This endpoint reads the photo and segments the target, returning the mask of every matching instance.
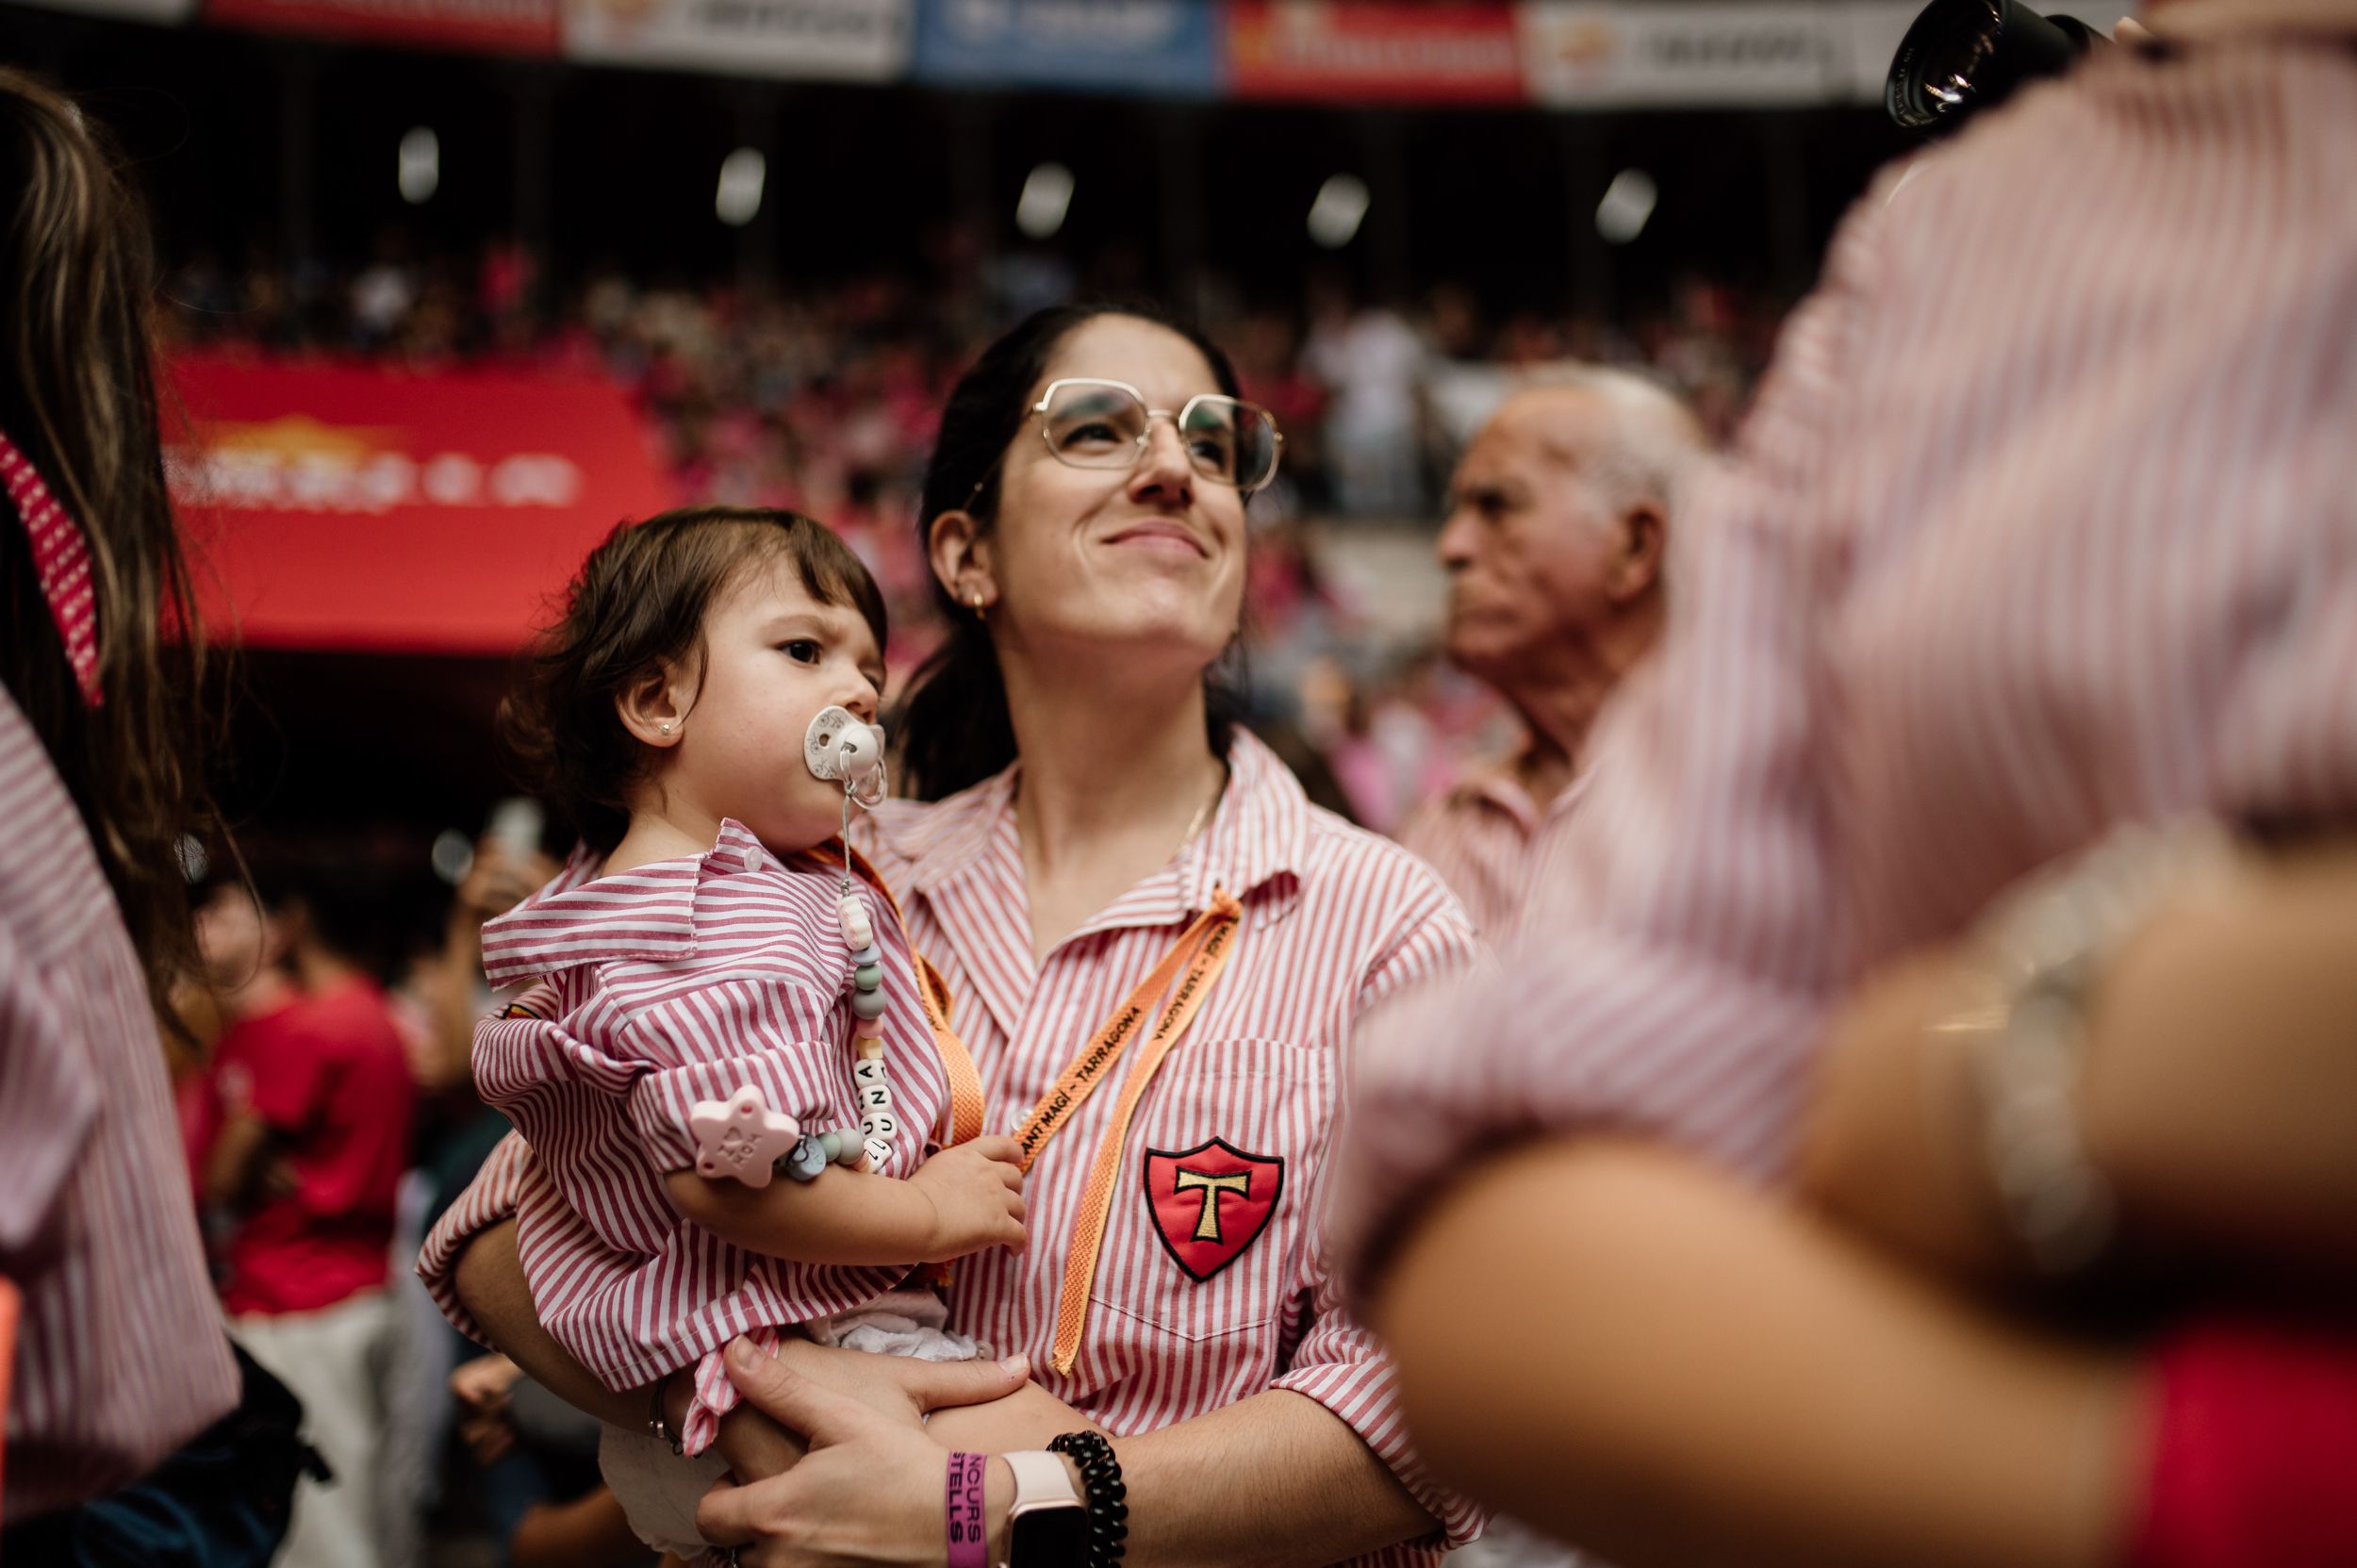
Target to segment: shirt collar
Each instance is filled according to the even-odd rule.
[[[1117,900],[1091,925],[1141,923],[1155,916],[1181,918],[1209,907],[1214,885],[1248,902],[1257,895],[1277,896],[1288,879],[1297,883],[1305,861],[1311,807],[1297,780],[1271,750],[1241,728],[1232,736],[1228,756],[1230,780],[1206,827],[1168,867]],[[914,896],[932,898],[976,872],[993,845],[1013,838],[1018,765],[916,814],[881,814],[878,827],[895,839],[894,847],[912,867],[907,881]]]
[[[1507,814],[1526,835],[1536,834],[1545,821],[1568,812],[1586,792],[1594,776],[1595,765],[1591,762],[1577,772],[1560,793],[1543,805],[1524,786],[1519,757],[1500,758],[1472,767],[1448,792],[1453,800],[1488,805]]]
[[[1236,730],[1228,754],[1231,779],[1202,834],[1180,854],[1178,867],[1188,913],[1210,908],[1213,887],[1222,888],[1243,901],[1282,895],[1285,883],[1297,888],[1304,868],[1310,824],[1310,803],[1299,782],[1274,751],[1247,731]]]
[[[741,822],[724,818],[713,848],[700,854],[653,863],[612,875],[598,875],[602,857],[581,845],[558,878],[512,910],[484,924],[483,963],[486,978],[497,988],[587,964],[627,959],[669,960],[691,956],[697,949],[693,911],[699,887],[708,878],[750,874],[780,863]]]
[[[1511,760],[1493,760],[1470,768],[1448,791],[1450,799],[1458,803],[1482,805],[1506,814],[1526,835],[1537,831],[1541,814],[1534,798],[1522,784]]]

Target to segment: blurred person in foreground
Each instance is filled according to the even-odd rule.
[[[1437,554],[1452,584],[1444,642],[1451,660],[1502,695],[1523,721],[1525,742],[1515,756],[1480,762],[1414,813],[1398,833],[1399,842],[1441,871],[1487,939],[1497,944],[1510,933],[1526,896],[1534,841],[1545,824],[1570,810],[1579,795],[1587,737],[1605,701],[1655,645],[1667,602],[1661,570],[1675,498],[1709,456],[1701,429],[1675,397],[1640,376],[1618,371],[1566,366],[1513,392],[1478,430],[1459,462]]]
[[[162,469],[145,313],[155,278],[143,222],[114,173],[120,162],[75,107],[25,74],[0,68],[0,590],[8,602],[0,668],[0,1324],[15,1328],[7,1422],[4,1554],[12,1561],[62,1561],[73,1549],[73,1507],[136,1479],[238,1403],[239,1381],[206,1275],[158,1032],[173,984],[198,967],[179,844],[212,817],[202,779],[202,646]]]
[[[2175,2],[2151,8],[2157,45],[2113,48],[1878,182],[1838,239],[1823,286],[1793,320],[1733,470],[1703,484],[1679,520],[1676,610],[1645,691],[1613,709],[1594,745],[1609,760],[1561,836],[1551,883],[1504,977],[1369,1044],[1362,1107],[1360,1285],[1400,1364],[1406,1421],[1437,1473],[1617,1561],[1996,1568],[2290,1568],[2357,1561],[2357,210],[2346,194],[2357,132],[2357,5]],[[1513,1342],[1464,1330],[1466,1280],[1503,1299],[1561,1303],[1560,1330]]]
[[[300,997],[223,1036],[213,1065],[223,1121],[206,1164],[206,1200],[235,1214],[224,1244],[222,1304],[241,1345],[304,1400],[309,1436],[336,1475],[300,1489],[282,1563],[291,1568],[365,1568],[379,1561],[386,1537],[377,1503],[387,1414],[387,1378],[395,1345],[396,1308],[388,1289],[397,1193],[407,1157],[415,1094],[404,1047],[384,993],[364,964],[383,891],[367,873],[328,861],[306,867],[284,900],[270,900],[263,929],[278,933]]]

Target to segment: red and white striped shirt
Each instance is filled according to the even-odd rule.
[[[1534,846],[1548,826],[1570,813],[1587,784],[1584,772],[1543,806],[1524,786],[1513,760],[1503,760],[1475,768],[1447,789],[1426,801],[1396,832],[1397,842],[1432,867],[1459,897],[1481,937],[1494,947],[1504,944],[1517,928],[1530,895],[1535,866]]]
[[[24,1293],[8,1409],[5,1519],[13,1522],[80,1501],[134,1479],[236,1404],[239,1382],[206,1270],[158,1032],[140,964],[76,810],[37,735],[5,691],[0,698],[0,1271]]]
[[[688,1114],[699,1101],[723,1101],[748,1083],[812,1132],[855,1125],[850,965],[837,925],[838,873],[799,857],[783,864],[736,821],[724,821],[712,850],[598,878],[585,854],[544,890],[484,927],[485,971],[495,987],[541,979],[553,992],[552,1016],[494,1018],[479,1027],[473,1055],[476,1086],[528,1139],[544,1178],[519,1209],[518,1246],[540,1318],[554,1338],[611,1388],[637,1388],[714,1353],[741,1332],[810,1321],[869,1303],[896,1283],[902,1270],[795,1263],[743,1250],[680,1218],[662,1179],[696,1163]],[[931,1126],[948,1103],[948,1081],[917,998],[908,943],[882,908],[875,924],[888,1006],[880,1023],[895,1111],[914,1135]],[[882,1174],[905,1178],[920,1161],[922,1138],[898,1139]]]
[[[1014,807],[1014,769],[939,803],[888,802],[869,818],[862,848],[900,898],[914,945],[939,967],[954,998],[953,1024],[977,1061],[987,1098],[985,1131],[1013,1132],[1085,1043],[1222,888],[1242,900],[1244,916],[1227,969],[1140,1103],[1125,1147],[1079,1356],[1069,1377],[1051,1369],[1057,1298],[1091,1164],[1114,1109],[1112,1092],[1087,1098],[1040,1154],[1026,1185],[1030,1247],[962,1260],[951,1286],[952,1326],[1004,1351],[1027,1351],[1042,1384],[1117,1434],[1155,1429],[1277,1388],[1315,1399],[1354,1428],[1461,1543],[1478,1529],[1478,1511],[1423,1477],[1395,1408],[1392,1373],[1370,1335],[1343,1308],[1320,1224],[1332,1197],[1328,1147],[1360,1019],[1388,999],[1464,967],[1476,947],[1463,912],[1434,874],[1401,850],[1310,805],[1285,767],[1258,741],[1239,734],[1230,751],[1231,784],[1205,832],[1172,862],[1116,900],[1034,964]],[[536,1184],[528,1153],[507,1145],[431,1238],[420,1269],[449,1310],[448,1276],[464,1237],[499,1218]],[[1429,1564],[1441,1550],[1438,1538],[1361,1560]]]
[[[2000,888],[2123,822],[2192,813],[2316,825],[2357,821],[2357,58],[2350,49],[2249,38],[2153,58],[2119,47],[1877,182],[1838,237],[1825,282],[1791,322],[1732,469],[1705,482],[1673,535],[1679,596],[1661,652],[1600,727],[1594,786],[1549,844],[1542,890],[1504,984],[1450,1015],[1477,1054],[1442,1057],[1407,1019],[1366,1048],[1358,1236],[1477,1147],[1525,1133],[1613,1125],[1660,1134],[1762,1179],[1783,1172],[1827,1008],[1873,964],[1961,931]]]

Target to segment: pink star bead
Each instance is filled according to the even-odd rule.
[[[733,1178],[754,1189],[766,1187],[773,1177],[773,1161],[792,1150],[799,1136],[799,1123],[789,1115],[768,1110],[760,1089],[748,1083],[726,1101],[699,1101],[690,1109],[689,1125],[698,1141],[696,1167],[700,1175],[712,1180]]]

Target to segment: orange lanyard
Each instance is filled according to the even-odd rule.
[[[1111,1072],[1152,1009],[1167,995],[1170,999],[1124,1089],[1117,1107],[1131,1101],[1197,1011],[1232,950],[1232,933],[1242,908],[1235,900],[1215,888],[1211,907],[1194,922],[1162,961],[1089,1040],[1027,1117],[1016,1135],[1022,1166],[1028,1171],[1044,1147]],[[1128,1119],[1119,1108],[1112,1135],[1117,1139]]]
[[[962,1039],[950,1029],[950,995],[934,966],[920,954],[915,954],[918,991],[948,1082],[950,1093],[949,1125],[944,1146],[967,1142],[981,1134],[986,1107],[978,1070]]]
[[[1214,887],[1211,903],[1077,1054],[1016,1131],[1022,1167],[1029,1172],[1040,1151],[1111,1073],[1136,1034],[1139,1024],[1167,997],[1156,1024],[1123,1081],[1109,1125],[1089,1170],[1059,1296],[1052,1359],[1058,1374],[1068,1374],[1075,1363],[1129,1124],[1160,1065],[1193,1021],[1233,953],[1242,909],[1237,899]],[[920,955],[915,956],[917,989],[951,1088],[948,1145],[979,1136],[986,1114],[980,1078],[970,1053],[950,1026],[951,998],[938,972]],[[855,850],[849,862],[899,917],[897,901]]]
[[[912,949],[920,998],[950,1090],[948,1124],[941,1141],[945,1147],[968,1141],[980,1135],[984,1118],[984,1100],[978,1071],[968,1050],[949,1027],[950,999],[946,986],[931,964]],[[849,868],[880,896],[905,934],[906,923],[896,900],[879,874],[858,850],[847,847]],[[821,865],[842,865],[829,846],[810,851]]]
[[[1126,1076],[1086,1180],[1059,1296],[1051,1361],[1059,1374],[1069,1374],[1076,1361],[1129,1124],[1156,1071],[1191,1023],[1233,953],[1242,905],[1222,890],[1214,889],[1212,903],[1074,1058],[1015,1133],[1024,1170],[1110,1073],[1136,1034],[1139,1024],[1168,996],[1158,1020]],[[976,1083],[975,1119],[981,1118],[979,1079],[962,1042],[948,1028],[948,999],[937,973],[919,960],[920,990],[947,1064],[960,1064]]]
[[[1051,1362],[1059,1374],[1070,1374],[1080,1349],[1089,1299],[1130,1120],[1157,1069],[1193,1019],[1233,952],[1242,905],[1223,891],[1214,888],[1212,904],[1067,1068],[1060,1081],[1032,1111],[1018,1137],[1027,1165],[1111,1067],[1146,1011],[1168,990],[1171,998],[1125,1080],[1085,1184],[1059,1296]],[[1172,991],[1171,981],[1183,963],[1185,973]]]

